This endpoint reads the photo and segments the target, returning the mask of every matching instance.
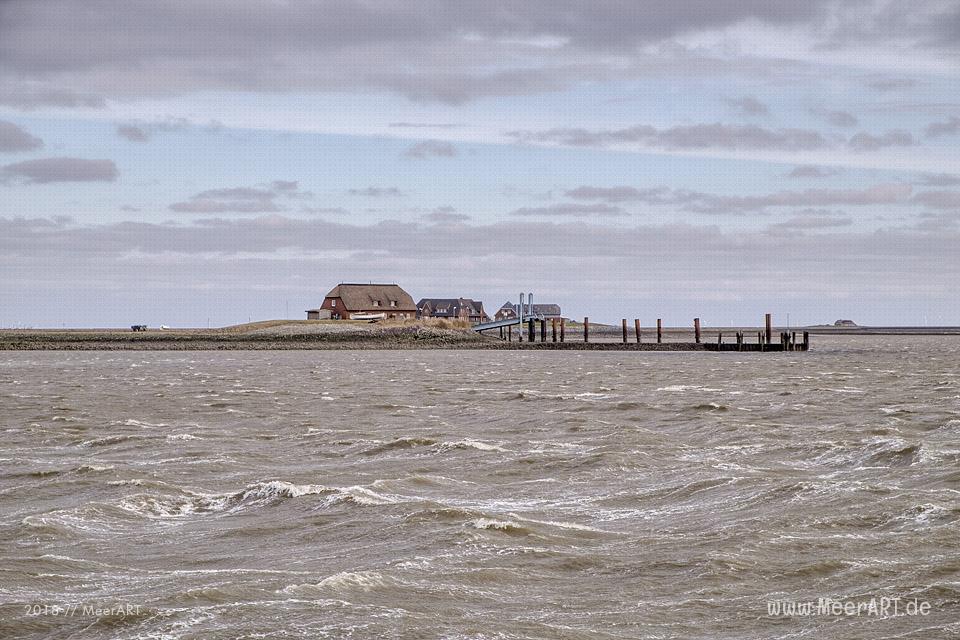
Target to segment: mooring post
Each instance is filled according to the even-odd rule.
[[[722,332],[718,332],[718,345],[722,345]]]
[[[758,332],[758,343],[760,347],[760,352],[764,351],[764,341],[763,334],[762,332]]]
[[[552,342],[557,343],[557,318],[551,318],[552,332]]]
[[[625,345],[627,342],[627,337],[628,339],[627,330],[627,322],[626,318],[622,318],[622,341]]]
[[[635,330],[635,334],[637,344],[641,343],[641,333],[640,322],[639,318],[634,320]]]
[[[540,320],[540,342],[546,342],[546,319]]]
[[[528,342],[532,343],[535,342],[535,330],[534,319],[530,318],[528,321]]]
[[[584,325],[583,331],[584,335],[584,343],[589,342],[589,317],[584,317],[583,325]]]
[[[771,345],[772,341],[772,317],[770,313],[766,313],[765,316],[765,329],[766,343]]]
[[[803,351],[808,351],[809,349],[809,332],[805,331],[803,333]]]
[[[694,321],[695,337],[695,341],[698,345],[701,341],[701,336],[700,319],[695,317]]]
[[[508,325],[507,328],[507,340],[508,342],[512,342],[512,325]]]
[[[662,319],[657,318],[657,342],[658,344],[662,343]]]
[[[565,340],[565,318],[561,317],[560,322],[560,341],[562,344]]]
[[[499,331],[500,339],[503,340],[505,336],[504,335],[504,328],[501,326],[499,329]]]
[[[795,351],[796,349],[796,332],[792,332],[791,339],[791,351]]]

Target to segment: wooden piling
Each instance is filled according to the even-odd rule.
[[[637,344],[641,343],[641,336],[640,319],[634,319],[635,331],[635,336]]]
[[[553,318],[551,319],[552,331],[552,342],[556,343],[557,341],[557,318]]]
[[[623,344],[627,343],[628,336],[627,331],[627,322],[626,318],[622,318],[622,340]]]
[[[722,340],[722,332],[718,332],[718,345],[722,345],[723,341]]]
[[[805,331],[803,333],[803,351],[808,351],[809,349],[809,332]]]
[[[695,341],[697,344],[701,343],[701,336],[700,319],[695,317],[694,321],[695,337]]]
[[[765,316],[765,329],[766,343],[771,345],[772,341],[772,317],[770,313],[766,313]]]
[[[583,327],[584,339],[584,343],[589,342],[589,317],[584,317]]]
[[[662,320],[658,318],[657,321],[657,342],[658,344],[662,343]]]
[[[512,325],[508,325],[507,328],[507,340],[508,342],[512,342]]]
[[[544,319],[540,321],[540,342],[546,342],[546,320]]]
[[[565,319],[561,317],[560,322],[560,341],[562,344],[565,340]]]
[[[535,342],[535,330],[534,319],[528,319],[528,342],[532,343]]]

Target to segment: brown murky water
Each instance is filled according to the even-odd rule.
[[[14,638],[851,638],[947,638],[960,632],[960,337],[817,337],[810,354],[427,352],[46,352],[0,353],[0,636]],[[819,597],[859,609],[855,614],[815,608]],[[812,601],[812,611],[781,608]]]

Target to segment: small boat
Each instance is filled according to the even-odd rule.
[[[377,314],[373,313],[362,313],[358,314],[356,313],[350,315],[350,320],[366,320],[371,321],[378,320],[382,320],[386,318],[386,313],[380,313]]]

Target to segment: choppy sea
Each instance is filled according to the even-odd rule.
[[[591,638],[946,638],[960,636],[960,337],[815,336],[810,353],[416,351],[152,352],[1,352],[0,360],[0,638],[446,638],[450,639]]]

